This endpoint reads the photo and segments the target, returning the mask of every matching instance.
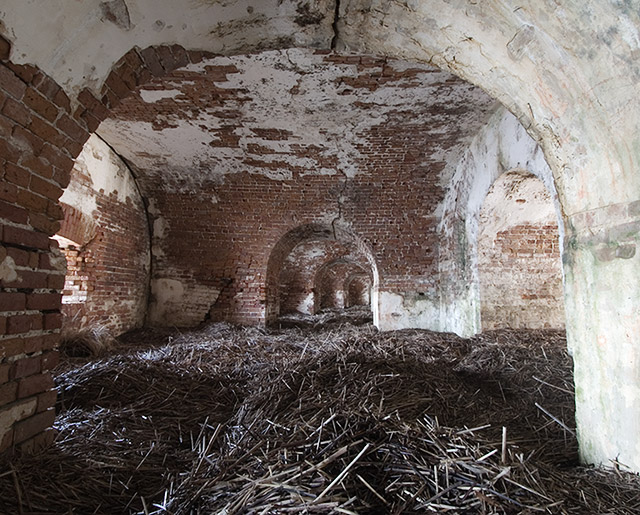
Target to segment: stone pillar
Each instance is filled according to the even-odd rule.
[[[576,418],[582,462],[612,467],[614,459],[636,471],[640,470],[640,313],[638,306],[640,295],[640,255],[637,248],[640,237],[640,201],[626,204],[618,204],[574,215],[569,219],[564,259],[568,343],[575,362]]]

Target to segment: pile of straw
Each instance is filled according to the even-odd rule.
[[[148,331],[133,333],[102,359],[66,361],[58,371],[59,413],[56,425],[59,432],[55,446],[38,456],[16,458],[0,479],[0,513],[270,514],[275,513],[606,513],[640,513],[640,484],[635,476],[619,470],[606,472],[578,466],[573,414],[572,367],[562,333],[549,331],[497,331],[467,340],[452,335],[410,330],[379,334],[372,326],[337,326],[327,330],[263,330],[216,324],[188,333]]]

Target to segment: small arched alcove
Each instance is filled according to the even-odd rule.
[[[270,255],[267,269],[265,319],[266,324],[272,323],[282,314],[296,312],[307,314],[315,314],[322,306],[322,290],[327,288],[327,283],[323,281],[326,271],[337,265],[348,264],[335,287],[330,289],[335,301],[339,289],[342,300],[340,307],[344,307],[344,285],[348,275],[356,266],[358,273],[368,274],[370,278],[369,298],[375,321],[378,278],[377,267],[372,253],[363,240],[345,229],[312,223],[297,227],[284,234],[273,248]],[[332,307],[337,304],[332,301]]]
[[[344,309],[354,305],[358,305],[365,306],[370,304],[370,295],[368,291],[364,294],[361,290],[357,295],[355,286],[352,298],[357,300],[350,303],[349,297],[348,282],[351,277],[361,277],[370,278],[368,273],[363,265],[345,258],[326,263],[316,274],[314,291],[317,291],[316,300],[316,311],[324,309]],[[362,302],[362,298],[366,296],[368,302]]]
[[[505,327],[534,329],[543,328],[564,328],[565,323],[562,275],[557,217],[552,198],[542,181],[534,175],[525,171],[515,170],[503,174],[494,182],[485,199],[479,214],[478,254],[481,324],[483,331]]]

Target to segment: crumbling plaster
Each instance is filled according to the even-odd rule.
[[[9,29],[6,34],[13,43],[11,58],[14,62],[36,64],[64,87],[72,98],[85,86],[97,92],[109,73],[114,62],[132,48],[175,43],[189,49],[201,49],[220,54],[231,55],[269,49],[295,46],[315,48],[328,48],[333,37],[332,24],[335,10],[333,0],[314,0],[302,2],[287,0],[267,0],[256,2],[245,0],[175,0],[168,2],[153,0],[85,0],[81,2],[65,0],[47,1],[46,16],[42,12],[43,5],[37,0],[6,0],[0,8],[0,22]]]
[[[640,13],[634,2],[586,0],[562,2],[527,0],[515,4],[505,0],[422,0],[342,0],[336,25],[338,48],[431,62],[481,86],[516,115],[543,149],[553,172],[566,230],[564,268],[567,297],[568,337],[576,360],[577,418],[583,459],[604,464],[614,458],[640,471],[640,451],[636,440],[640,430],[640,387],[635,349],[640,331],[637,306],[640,295],[640,258],[636,250],[640,221],[638,194],[640,187],[640,98],[639,91]],[[13,42],[12,60],[34,63],[50,74],[73,95],[85,85],[97,88],[114,62],[132,46],[165,42],[229,53],[252,50],[260,47],[329,46],[335,35],[330,29],[334,6],[314,2],[313,6],[326,15],[317,25],[295,24],[295,6],[289,3],[264,2],[250,14],[246,2],[158,2],[126,2],[127,17],[123,18],[123,2],[77,2],[60,0],[49,3],[50,15],[42,17],[40,1],[9,0],[0,13],[4,30]],[[472,293],[466,292],[444,305],[445,318],[461,332],[474,330]],[[169,18],[139,15],[159,8]],[[211,34],[211,18],[223,22]],[[465,227],[457,233],[464,244]],[[251,22],[262,13],[264,23]],[[456,325],[455,315],[465,321]]]
[[[480,300],[477,257],[478,219],[481,207],[491,186],[500,175],[511,170],[525,170],[537,176],[549,191],[558,217],[561,239],[563,235],[559,204],[550,169],[539,146],[531,138],[514,116],[504,109],[499,109],[478,134],[458,163],[443,203],[443,213],[439,227],[441,239],[439,266],[441,294],[440,301],[440,329],[467,336],[480,332]]]
[[[549,192],[538,178],[532,174],[519,170],[514,170],[503,174],[495,181],[488,193],[479,214],[478,257],[482,332],[505,327],[538,329],[543,328],[564,329],[565,321],[560,245],[557,227],[557,215]]]
[[[465,142],[481,124],[492,101],[481,90],[461,81],[452,82],[446,89],[441,85],[451,76],[427,65],[391,60],[371,59],[371,64],[363,67],[355,58],[353,64],[332,62],[331,57],[304,49],[289,49],[244,56],[218,57],[185,67],[168,79],[154,82],[129,99],[99,126],[98,133],[152,181],[162,179],[164,190],[193,191],[209,184],[223,184],[226,175],[244,172],[263,175],[275,180],[290,180],[294,176],[343,174],[347,179],[363,173],[368,131],[387,122],[401,113],[420,112],[432,105],[443,105],[442,114],[432,114],[425,123],[432,125],[434,134],[439,134],[455,123],[460,126],[460,149],[453,149],[450,142],[441,148],[434,136],[430,157],[435,160],[451,159],[462,152]],[[368,77],[378,77],[377,82],[359,85]],[[464,111],[454,112],[464,103]]]

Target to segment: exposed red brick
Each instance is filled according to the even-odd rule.
[[[57,399],[57,390],[51,390],[43,393],[38,396],[38,404],[35,412],[42,412],[54,407]]]
[[[61,297],[59,293],[30,293],[26,299],[27,309],[34,310],[52,310],[59,309]]]
[[[25,352],[25,343],[24,339],[20,338],[14,338],[16,339],[3,340],[0,349],[0,358],[5,358],[15,356],[21,354]]]
[[[6,92],[17,100],[21,100],[26,90],[26,84],[18,77],[9,68],[2,64],[0,64],[0,88]]]
[[[15,362],[10,376],[14,379],[20,379],[38,374],[41,372],[41,356],[34,356],[36,357],[24,358]]]
[[[49,390],[54,387],[54,382],[49,373],[44,373],[42,374],[30,376],[20,380],[18,383],[18,398],[20,399],[33,396]]]
[[[0,407],[13,402],[17,399],[17,394],[18,382],[8,382],[10,383],[0,384]]]
[[[28,127],[32,120],[32,116],[30,110],[23,104],[11,98],[7,98],[2,109],[2,114],[24,127]]]
[[[11,47],[11,43],[5,38],[1,36],[0,37],[0,60],[8,60],[10,56]]]
[[[21,452],[28,454],[34,454],[50,446],[54,442],[57,432],[54,428],[49,428],[20,443],[19,445]]]
[[[161,63],[161,61],[154,47],[148,47],[138,52],[143,61],[147,69],[156,77],[162,76],[166,73]]]
[[[34,88],[28,88],[24,94],[23,101],[29,108],[50,122],[52,122],[57,118],[59,110],[58,106],[54,105],[53,103]]]
[[[57,200],[62,193],[62,188],[57,184],[44,180],[37,176],[32,176],[30,184],[30,189],[34,192],[52,200]]]
[[[46,313],[44,316],[44,329],[51,330],[58,329],[62,327],[62,315],[59,313]]]
[[[55,419],[55,410],[49,409],[50,410],[35,414],[35,415],[17,423],[14,428],[14,444],[18,444],[27,440],[41,433],[52,425]]]
[[[0,311],[17,311],[24,310],[26,306],[26,295],[23,293],[18,293],[0,292]]]
[[[37,330],[42,329],[42,315],[38,314],[34,314],[32,315],[15,315],[7,317],[7,334],[19,334],[28,332],[32,330]]]
[[[86,141],[89,136],[88,132],[74,121],[71,117],[64,113],[56,123],[57,127],[73,140],[81,143],[82,145]]]
[[[9,372],[11,368],[12,365],[9,363],[3,363],[5,364],[0,364],[0,384],[3,384],[9,381]]]
[[[46,234],[30,231],[13,226],[5,227],[3,240],[7,243],[38,249],[49,249],[49,238]]]
[[[58,350],[54,351],[48,352],[42,355],[42,371],[50,370],[56,367],[59,362],[59,358],[60,356]]]

